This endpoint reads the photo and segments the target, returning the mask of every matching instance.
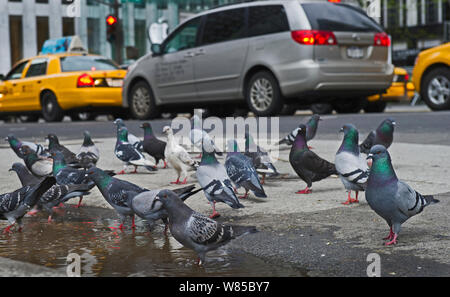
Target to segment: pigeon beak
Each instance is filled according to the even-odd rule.
[[[339,133],[343,133],[344,132],[344,128],[341,128],[339,131]]]
[[[366,160],[370,160],[368,159],[373,160],[373,154],[369,154],[366,159]]]
[[[397,123],[395,121],[391,123],[394,124],[392,125],[397,126]]]
[[[9,140],[8,137],[5,137],[4,140],[7,141]]]
[[[11,168],[8,170],[9,172],[14,171],[14,170],[15,169]]]

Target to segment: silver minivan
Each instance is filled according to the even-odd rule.
[[[368,95],[383,93],[391,84],[394,67],[388,61],[390,45],[390,40],[382,28],[359,8],[352,5],[319,1],[288,0],[284,1],[260,1],[219,7],[196,15],[178,26],[162,43],[152,45],[152,52],[142,57],[130,67],[123,86],[123,106],[129,109],[132,116],[140,120],[158,117],[162,111],[185,111],[194,107],[209,108],[216,115],[229,116],[235,108],[245,106],[257,116],[277,115],[286,104],[300,105],[328,102],[345,112],[350,110]]]

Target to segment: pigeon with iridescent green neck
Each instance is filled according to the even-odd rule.
[[[53,160],[51,159],[41,157],[37,155],[35,151],[34,151],[29,147],[24,145],[20,149],[21,154],[23,154],[25,164],[28,169],[31,173],[37,177],[44,177],[52,174]]]
[[[375,131],[371,131],[367,137],[360,145],[360,151],[363,153],[368,154],[371,148],[375,145],[382,145],[387,148],[389,148],[393,141],[394,126],[395,128],[396,123],[393,119],[389,118],[383,121],[378,127]]]
[[[127,138],[127,142],[134,146],[138,151],[142,152],[143,146],[143,144],[141,140],[136,136],[130,133],[128,133]],[[113,123],[116,125],[117,129],[117,132],[120,128],[124,127],[126,128],[125,124],[121,118],[117,118]]]
[[[202,146],[203,148],[201,161],[197,169],[196,174],[199,184],[203,189],[206,197],[212,206],[213,212],[210,218],[214,218],[219,216],[219,213],[216,211],[215,206],[216,202],[223,202],[235,209],[244,207],[239,201],[235,194],[231,181],[224,166],[218,162],[215,156],[214,147],[213,143],[204,143]]]
[[[144,130],[143,151],[152,156],[155,160],[156,167],[161,159],[164,163],[164,168],[167,168],[166,158],[164,154],[166,146],[166,142],[163,141],[157,138],[154,134],[152,127],[150,123],[146,122],[139,126]]]
[[[384,245],[389,245],[396,244],[399,232],[403,223],[411,217],[422,212],[426,206],[439,202],[432,195],[424,196],[417,192],[404,182],[398,179],[391,162],[391,158],[386,148],[381,145],[374,145],[371,149],[367,158],[373,160],[367,184],[366,193],[366,199],[370,207],[380,216],[386,221],[390,228],[390,232],[388,236],[383,239],[388,240]]]
[[[313,114],[306,124],[306,140],[309,141],[313,139],[315,137],[320,119],[320,115],[316,114]],[[291,145],[294,143],[296,135],[297,135],[299,128],[297,127],[282,139],[279,142],[279,144],[284,144]]]
[[[76,154],[71,151],[63,145],[60,144],[59,141],[58,137],[54,134],[50,133],[46,138],[49,142],[48,146],[48,150],[51,156],[54,153],[59,152],[64,156],[64,160],[66,164],[72,167],[81,167],[76,156]]]
[[[19,158],[24,159],[24,156],[20,149],[24,146],[27,146],[39,156],[42,157],[48,157],[49,153],[42,145],[35,143],[24,141],[20,141],[15,135],[11,134],[9,134],[5,139],[9,144],[11,148],[16,154]]]
[[[351,124],[346,124],[341,128],[340,132],[344,133],[344,137],[341,145],[336,153],[335,162],[336,169],[343,184],[348,193],[347,201],[342,204],[358,203],[358,195],[360,191],[364,191],[367,185],[368,173],[368,168],[366,160],[360,153],[358,142],[359,133],[355,126]],[[356,195],[355,199],[351,198],[351,191],[355,191]]]
[[[306,126],[301,124],[300,128],[290,152],[289,160],[292,167],[297,174],[307,185],[305,189],[296,192],[296,194],[310,194],[312,191],[312,183],[328,177],[333,174],[337,174],[337,172],[334,164],[323,159],[313,152],[309,150],[305,136],[306,136]]]
[[[132,173],[136,173],[138,166],[141,166],[148,170],[152,172],[157,170],[155,165],[144,157],[144,155],[136,148],[128,142],[128,131],[126,127],[120,127],[117,132],[117,139],[114,152],[117,158],[124,162],[124,169],[117,174],[125,174],[125,168],[129,165],[133,165],[135,169]]]
[[[225,162],[225,166],[228,175],[235,185],[239,187],[244,187],[245,191],[245,195],[238,198],[248,198],[248,192],[252,191],[256,197],[263,198],[267,197],[261,184],[257,173],[254,167],[253,167],[251,159],[240,152],[236,140],[232,139],[227,142],[227,156]]]

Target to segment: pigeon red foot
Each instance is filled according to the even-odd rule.
[[[305,189],[297,191],[296,194],[310,194],[312,193],[312,189],[309,189],[309,187],[306,187]]]

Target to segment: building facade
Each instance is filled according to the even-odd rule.
[[[105,0],[101,1],[91,0],[0,0],[0,74],[6,74],[17,61],[23,58],[37,55],[40,51],[45,40],[74,35],[78,35],[89,52],[103,55],[112,58],[112,46],[107,40],[106,17],[114,12],[112,8],[99,2],[114,2],[114,0]],[[161,17],[165,17],[169,25],[169,30],[177,26],[179,22],[195,13],[215,6],[239,1],[229,0],[120,0],[121,6],[119,13],[119,17],[123,25],[123,38],[124,48],[128,46],[135,47],[141,56],[147,53],[150,47],[147,32],[148,27]],[[125,60],[125,49],[123,55]]]

